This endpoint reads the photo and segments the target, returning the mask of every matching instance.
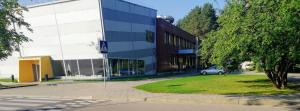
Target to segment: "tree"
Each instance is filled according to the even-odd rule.
[[[198,6],[195,7],[195,8],[191,10],[187,16],[182,19],[178,21],[177,26],[190,33],[196,36],[200,36],[200,32],[199,28],[200,24],[199,19],[201,12],[201,8]]]
[[[22,32],[19,32],[15,29],[18,28],[25,28],[30,31],[32,31],[32,30],[27,22],[25,22],[23,15],[23,11],[27,11],[27,9],[18,4],[18,0],[0,0],[0,60],[6,59],[7,57],[11,55],[13,51],[18,51],[19,49],[19,45],[25,42],[29,41],[29,38],[25,36]]]
[[[217,24],[217,19],[215,10],[211,4],[207,3],[202,7],[200,7],[198,6],[191,10],[187,16],[182,19],[178,21],[177,26],[190,33],[198,37],[202,37],[203,38],[206,34],[212,30],[216,29],[218,25]]]
[[[289,65],[299,58],[300,42],[300,4],[299,0],[229,0],[223,12],[219,17],[218,22],[220,26],[218,30],[209,34],[208,39],[205,39],[202,45],[202,50],[211,50],[210,54],[202,51],[202,54],[207,54],[206,57],[209,57],[210,62],[217,64],[220,66],[225,67],[228,62],[233,61],[239,61],[241,62],[250,59],[260,64],[269,79],[271,80],[275,87],[279,89],[287,87],[287,78]],[[211,40],[212,38],[216,39]]]

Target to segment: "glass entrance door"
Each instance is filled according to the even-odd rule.
[[[33,73],[34,81],[39,81],[40,75],[40,68],[39,70],[40,65],[36,64],[32,64],[32,69]]]

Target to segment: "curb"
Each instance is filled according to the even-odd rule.
[[[10,86],[2,88],[0,88],[0,90],[7,89],[11,89],[18,88],[27,87],[38,86],[38,84],[31,84],[33,85],[29,85],[19,86]]]
[[[92,98],[97,100],[101,100],[105,99],[106,100],[110,100],[120,102],[145,102],[156,103],[158,102],[163,103],[192,104],[224,104],[243,105],[256,105],[275,106],[290,106],[291,104],[296,105],[300,105],[300,100],[290,100],[283,98],[277,98],[271,99],[273,98],[259,97],[244,96],[238,97],[226,97],[218,95],[212,95],[192,96],[188,96],[190,95],[184,96],[180,95],[174,96],[170,96],[166,95],[162,96],[156,96],[156,98],[153,94],[151,98],[151,96],[132,97],[134,96],[128,97],[109,97],[97,96],[93,96]]]

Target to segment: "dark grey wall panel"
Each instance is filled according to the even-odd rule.
[[[110,31],[106,31],[106,37],[107,41],[112,42],[119,42],[134,41],[146,41],[146,32],[126,32]]]
[[[136,59],[150,56],[154,56],[154,53],[155,49],[143,49],[141,50],[136,50],[128,51],[118,52],[108,53],[108,57],[111,58],[121,58]]]
[[[149,25],[153,25],[153,27],[156,23],[156,18],[152,18],[147,16],[140,15],[126,12],[119,11],[106,8],[103,8],[103,15],[104,19],[116,21],[126,22],[131,23],[135,23]]]
[[[145,67],[145,71],[148,72],[153,71],[154,68],[155,70],[155,63],[151,64],[147,64]]]

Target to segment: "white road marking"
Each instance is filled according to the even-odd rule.
[[[4,102],[0,101],[0,105],[8,106],[12,106],[10,105],[15,106],[25,106],[34,107],[44,105],[42,104],[28,103],[23,103],[9,102]]]
[[[7,101],[20,102],[27,102],[40,103],[57,103],[62,101],[55,101],[41,100],[27,99],[11,99],[13,100],[9,100]]]
[[[0,111],[12,111],[21,110],[23,108],[13,107],[8,107],[0,106]]]

